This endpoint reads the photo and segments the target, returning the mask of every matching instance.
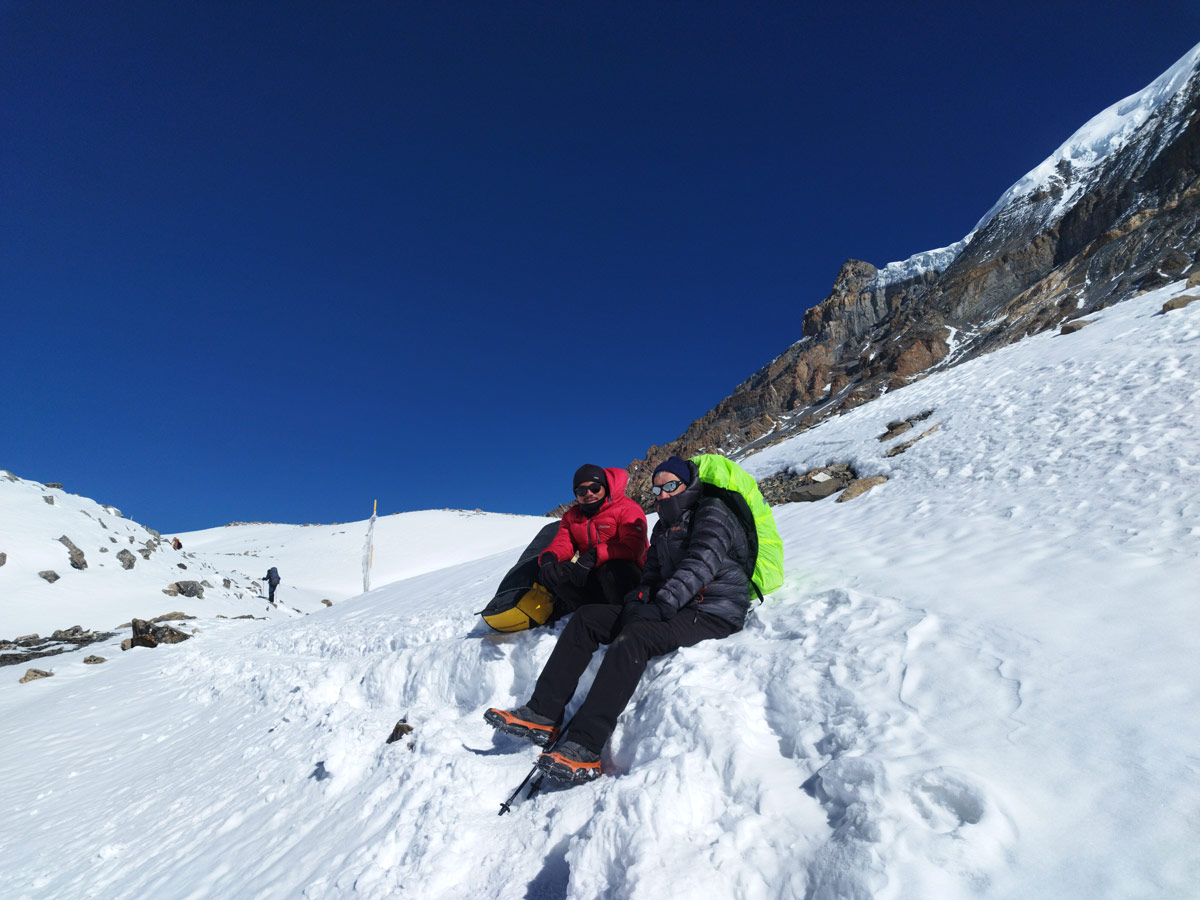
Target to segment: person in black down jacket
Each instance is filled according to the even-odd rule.
[[[653,485],[659,518],[653,530],[646,565],[639,585],[626,596],[623,606],[593,605],[581,607],[567,624],[526,705],[513,710],[488,709],[484,718],[498,730],[547,746],[557,740],[564,711],[599,645],[611,644],[587,697],[571,722],[565,740],[538,756],[537,767],[555,779],[571,782],[589,781],[601,775],[600,754],[651,659],[710,638],[724,638],[742,628],[750,604],[750,583],[744,567],[750,557],[746,534],[735,513],[718,498],[704,497],[697,470],[692,463],[673,455],[654,470]]]

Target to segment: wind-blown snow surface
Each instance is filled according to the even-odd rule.
[[[308,617],[272,622],[212,621],[189,643],[127,653],[99,668],[67,667],[51,680],[0,683],[4,736],[0,882],[10,897],[725,898],[1157,898],[1195,896],[1200,876],[1200,447],[1199,303],[1164,316],[1157,311],[1178,285],[1105,309],[1079,334],[1040,335],[883,397],[747,460],[755,474],[844,460],[891,480],[851,503],[794,504],[775,510],[788,555],[786,585],[758,608],[744,632],[654,661],[603,757],[608,776],[589,786],[543,792],[499,819],[498,805],[530,768],[531,747],[491,732],[480,716],[487,705],[523,702],[554,643],[554,629],[502,636],[483,632],[475,615],[540,519],[508,520],[512,549],[408,577]],[[446,519],[414,529],[408,537],[469,548]],[[887,422],[933,410],[911,433],[880,444]],[[279,545],[278,566],[299,572],[316,545],[296,555]],[[884,451],[937,424],[937,430],[892,459]],[[416,730],[391,746],[383,741],[402,715]]]

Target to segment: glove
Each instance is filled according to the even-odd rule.
[[[664,613],[663,607],[656,603],[630,602],[623,607],[621,615],[621,623],[622,629],[635,621],[666,621],[668,617]]]
[[[565,581],[573,581],[571,570],[575,568],[573,564],[563,563],[553,559],[541,566],[537,580],[544,586],[550,589],[552,593]]]
[[[579,587],[583,587],[586,582],[589,575],[596,562],[596,551],[592,549],[580,555],[575,563],[571,565],[570,577],[572,582]]]

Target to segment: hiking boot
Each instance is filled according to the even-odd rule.
[[[577,743],[572,741],[566,741],[560,746],[539,756],[536,762],[537,768],[551,778],[568,783],[580,783],[593,780],[601,776],[601,765],[600,756]]]
[[[504,710],[489,708],[484,715],[485,721],[501,732],[525,739],[539,746],[548,746],[558,737],[559,729],[554,721],[534,713],[527,705],[511,710]]]

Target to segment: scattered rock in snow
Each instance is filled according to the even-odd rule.
[[[388,744],[395,742],[414,731],[413,727],[407,723],[406,718],[401,718],[397,723],[386,742]],[[409,741],[406,748],[411,751],[415,749],[415,741]]]
[[[63,485],[60,483],[43,483],[43,486],[48,488],[55,489],[62,489]]]
[[[7,554],[0,551],[0,566],[2,566],[6,563],[7,559]]]
[[[161,590],[165,595],[174,597],[179,596],[179,592],[173,585]]]
[[[321,603],[327,607],[331,607],[333,605],[331,600],[326,598],[321,599]]]
[[[941,427],[939,423],[926,430],[916,437],[889,449],[885,455],[890,458],[899,455],[904,452],[922,439],[937,431]]]
[[[194,620],[196,617],[180,611],[175,611],[158,616],[148,620],[151,623],[158,623],[166,621],[187,620]]]
[[[52,570],[39,571],[38,575],[50,583],[54,583],[55,581],[59,580],[60,576]]]
[[[223,578],[223,587],[226,589],[230,589],[232,585],[231,579],[227,578]]]
[[[1161,311],[1165,313],[1183,308],[1192,303],[1200,299],[1200,297],[1189,295],[1182,295],[1171,299],[1164,303]],[[1189,287],[1191,285],[1189,280]]]
[[[0,655],[0,666],[11,666],[71,651],[90,644],[111,639],[115,633],[85,630],[78,624],[68,629],[56,630],[50,638],[43,638],[36,634],[21,636],[11,642],[0,640],[0,650],[10,651],[19,649],[27,652],[7,652]]]
[[[204,595],[204,589],[200,582],[194,581],[178,581],[169,586],[174,588],[180,595],[191,598],[198,598],[203,599]]]
[[[191,635],[168,625],[156,625],[135,617],[132,621],[133,636],[122,643],[122,649],[128,649],[134,647],[142,647],[153,648],[161,644],[169,644],[178,643],[190,639]]]
[[[1065,335],[1074,333],[1081,330],[1091,322],[1087,320],[1078,319],[1063,324],[1060,329],[1060,334]]]
[[[55,505],[55,498],[51,495],[43,495],[43,499],[47,504],[51,505]]]
[[[88,566],[84,554],[67,536],[63,535],[57,540],[61,543],[68,549],[69,555],[70,565],[77,570],[86,570]]]
[[[187,570],[187,565],[183,563],[177,563],[177,567],[183,570]]]
[[[929,409],[915,415],[911,416],[906,419],[889,422],[884,433],[879,438],[879,442],[885,442],[911,429],[917,422],[922,421],[928,418],[933,414],[933,410]]]
[[[104,657],[93,655],[89,655],[83,660],[84,664],[93,665],[103,663],[108,660]]]
[[[1187,287],[1190,288],[1200,286],[1200,267],[1197,267],[1189,276],[1187,282]]]
[[[30,668],[19,681],[19,683],[26,683],[30,681],[53,676],[54,672],[34,668]]]
[[[867,492],[876,486],[884,483],[888,480],[886,476],[878,475],[865,478],[861,478],[851,482],[838,498],[836,502],[845,502],[856,498]]]
[[[132,569],[136,562],[136,557],[127,549],[121,549],[116,555],[122,566],[126,570]]]
[[[851,482],[856,476],[852,468],[846,464],[837,464],[830,466],[818,467],[802,475],[797,475],[786,472],[764,478],[757,483],[767,503],[772,506],[790,502],[806,502],[818,500],[837,492]]]
[[[150,559],[151,551],[144,548],[139,548],[138,552],[139,552],[143,559],[148,560]]]
[[[102,553],[106,553],[110,552],[108,548],[106,547],[100,547],[98,552]]]

